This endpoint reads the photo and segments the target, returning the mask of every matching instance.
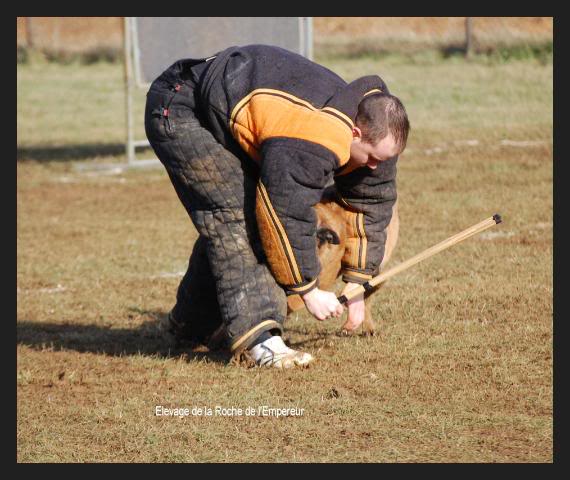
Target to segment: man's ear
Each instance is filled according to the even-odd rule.
[[[355,125],[352,129],[353,139],[361,139],[362,137],[362,132],[360,128],[356,126]]]

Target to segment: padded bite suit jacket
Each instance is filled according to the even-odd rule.
[[[197,85],[197,100],[208,128],[222,145],[235,148],[236,144],[260,167],[260,179],[257,187],[256,214],[260,234],[269,265],[278,283],[290,293],[305,293],[317,286],[317,277],[320,269],[316,249],[316,215],[312,207],[318,202],[327,183],[334,177],[340,203],[345,207],[349,238],[343,261],[343,280],[362,283],[377,274],[384,254],[385,230],[390,221],[396,198],[396,157],[380,163],[375,170],[363,167],[348,172],[352,132],[359,102],[368,95],[380,92],[389,93],[386,83],[376,75],[362,77],[348,84],[333,72],[299,55],[280,48],[261,45],[227,48],[208,61]]]

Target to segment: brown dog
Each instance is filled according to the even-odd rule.
[[[320,202],[315,207],[318,220],[317,230],[318,248],[318,254],[321,266],[321,271],[319,275],[319,284],[321,289],[330,290],[339,276],[341,269],[341,260],[345,251],[346,232],[344,208],[335,201],[333,189],[327,189]],[[398,201],[396,201],[393,210],[392,218],[386,230],[387,236],[384,257],[381,264],[381,269],[387,263],[391,256],[398,240],[399,228]],[[372,297],[368,297],[365,302],[366,307],[365,314],[365,319],[362,326],[364,334],[374,335],[375,327],[371,312]],[[305,305],[299,295],[288,296],[288,313],[302,309]]]

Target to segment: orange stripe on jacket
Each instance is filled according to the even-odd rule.
[[[366,262],[368,242],[366,235],[364,224],[364,217],[363,213],[348,210],[344,212],[346,224],[346,235],[345,252],[342,261],[343,267],[347,267],[355,269],[366,269]]]
[[[350,156],[350,147],[352,140],[352,122],[344,113],[329,107],[321,110],[317,109],[307,102],[292,95],[277,90],[265,89],[259,89],[254,91],[238,103],[231,113],[230,128],[234,137],[245,151],[254,159],[259,160],[259,147],[265,140],[276,137],[286,137],[310,141],[322,145],[336,154],[339,159],[339,166],[346,164]]]
[[[259,180],[256,195],[257,199],[256,204],[256,216],[262,242],[265,251],[272,271],[278,283],[282,285],[289,286],[297,285],[302,283],[303,279],[291,245],[288,238],[285,230],[282,224],[274,210],[264,185]]]

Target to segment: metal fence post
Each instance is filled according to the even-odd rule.
[[[300,27],[300,43],[301,53],[306,57],[311,60],[313,60],[313,17],[299,17]]]
[[[133,81],[132,76],[132,51],[131,34],[129,22],[129,17],[124,17],[123,27],[124,31],[125,61],[125,92],[126,100],[125,104],[126,112],[127,137],[126,148],[127,163],[131,164],[135,159],[134,132],[134,128],[132,116],[132,85]]]

